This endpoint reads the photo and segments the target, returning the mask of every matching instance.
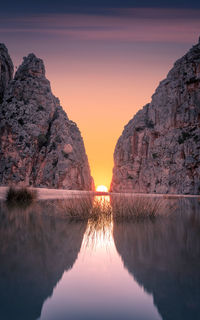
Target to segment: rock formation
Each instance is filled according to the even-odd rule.
[[[114,154],[114,163],[113,176],[111,186],[111,190],[117,192],[167,193],[194,194],[200,194],[200,40],[187,54],[177,61],[172,69],[168,74],[166,79],[161,82],[152,97],[151,103],[143,107],[125,127],[123,132],[117,143]]]
[[[49,81],[45,78],[45,68],[42,60],[37,58],[34,54],[29,54],[18,69],[13,80],[9,82],[12,77],[12,64],[7,52],[6,46],[1,45],[0,50],[0,64],[6,72],[1,72],[0,93],[3,97],[3,101],[0,107],[0,185],[6,185],[12,183],[19,185],[48,187],[70,189],[91,190],[93,183],[83,141],[79,130],[75,123],[69,120],[66,114],[60,105],[59,100],[52,94]]]
[[[2,101],[4,92],[8,84],[13,77],[13,64],[8,53],[8,51],[4,44],[1,44],[0,42],[0,104]]]

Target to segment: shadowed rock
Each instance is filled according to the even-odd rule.
[[[39,318],[41,313],[42,307],[45,300],[52,295],[54,288],[63,275],[63,272],[72,268],[77,258],[81,245],[87,222],[83,223],[70,222],[62,218],[62,210],[59,206],[59,201],[53,202],[42,202],[24,211],[16,209],[9,211],[5,207],[1,202],[0,213],[0,311],[0,318],[6,320],[20,319],[21,320],[34,320]]]
[[[137,282],[149,293],[153,295],[154,303],[162,317],[163,320],[177,320],[200,319],[200,236],[200,219],[199,215],[200,205],[197,200],[188,200],[173,200],[173,205],[179,208],[176,213],[164,218],[157,218],[154,222],[148,221],[140,223],[114,223],[114,239],[117,250],[122,258],[124,265]]]
[[[152,97],[151,103],[143,107],[125,127],[123,132],[117,143],[114,154],[114,166],[111,190],[119,192],[169,193],[192,194],[200,194],[200,41],[183,57],[177,61],[172,69],[168,74],[166,79],[161,82]]]
[[[0,102],[1,104],[4,94],[5,90],[8,85],[8,83],[12,80],[13,74],[13,64],[10,57],[8,53],[8,51],[4,44],[0,43]]]
[[[0,131],[1,135],[0,142],[0,184],[5,185],[12,183],[22,186],[27,186],[31,185],[41,187],[72,189],[83,190],[91,190],[93,187],[93,181],[90,174],[90,170],[87,157],[85,151],[83,140],[77,126],[74,122],[69,120],[66,114],[62,108],[58,99],[52,94],[50,84],[45,75],[45,68],[42,60],[37,58],[34,54],[29,54],[18,69],[15,75],[14,80],[10,82],[4,94],[4,99],[2,105],[0,105]]]

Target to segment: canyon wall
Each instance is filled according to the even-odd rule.
[[[70,120],[61,106],[59,100],[52,94],[50,83],[45,76],[45,69],[43,61],[37,58],[33,53],[24,58],[23,62],[16,72],[12,81],[13,66],[5,45],[0,45],[0,83],[0,95],[1,99],[0,110],[0,184],[3,185],[13,184],[21,186],[28,186],[85,190],[92,190],[93,183],[82,137],[76,124]]]
[[[114,154],[114,163],[113,176],[110,191],[119,192],[164,193],[195,194],[200,194],[200,40],[189,52],[175,63],[174,66],[168,74],[166,79],[161,82],[152,97],[151,103],[143,107],[125,127],[123,132],[117,143]]]

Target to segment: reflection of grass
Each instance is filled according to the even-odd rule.
[[[74,197],[67,199],[63,200],[60,204],[60,205],[64,211],[66,217],[70,218],[75,220],[82,221],[88,220],[92,206],[93,200],[92,196],[88,196],[80,197],[74,196]]]
[[[70,199],[65,200],[63,204],[63,208],[65,209],[65,214],[70,218],[81,220],[88,220],[92,227],[97,230],[102,228],[102,224],[107,224],[107,221],[111,221],[112,214],[114,219],[121,220],[134,220],[153,219],[157,216],[165,211],[166,207],[166,201],[162,198],[139,196],[131,196],[118,195],[110,197],[109,201],[104,197],[100,197],[98,200],[98,197],[87,196],[83,197],[74,197]]]
[[[95,244],[105,240],[107,236],[111,235],[112,223],[111,225],[112,217],[112,209],[109,201],[107,201],[106,197],[95,197],[91,196],[77,197],[76,196],[70,199],[66,199],[61,205],[65,212],[65,216],[69,218],[74,221],[74,220],[79,221],[87,221],[88,223],[86,232],[85,237],[86,241],[86,245],[95,245]]]
[[[89,238],[94,240],[96,238],[97,234],[101,234],[101,236],[105,236],[105,235],[110,228],[112,220],[112,208],[109,201],[105,200],[104,196],[99,198],[101,199],[95,198],[94,200],[92,209],[88,220],[88,224],[87,235]]]
[[[112,236],[113,220],[116,222],[136,222],[143,221],[146,219],[153,220],[160,214],[166,213],[166,202],[161,198],[154,198],[139,196],[135,196],[115,195],[117,196],[105,197],[106,196],[96,197],[89,196],[81,197],[73,197],[72,199],[68,199],[63,202],[64,207],[65,216],[78,221],[88,221],[87,228],[85,235],[85,245],[95,247],[96,245],[100,245],[104,246],[110,242]]]
[[[158,215],[162,213],[165,208],[164,201],[162,198],[153,198],[141,196],[129,196],[129,197],[121,195],[112,198],[111,200],[113,211],[113,218],[117,221],[129,220],[140,221],[146,219],[151,219],[151,220],[155,219]]]
[[[99,200],[89,195],[90,196],[85,196],[79,197],[75,196],[71,198],[67,199],[62,202],[62,207],[65,211],[65,215],[70,218],[80,220],[88,220],[88,219],[98,223],[98,222],[102,215],[111,216],[112,211],[109,202],[104,200],[104,199]]]
[[[37,192],[24,187],[22,188],[16,188],[10,187],[7,192],[6,197],[6,201],[7,205],[12,206],[26,207],[30,205],[36,198],[37,194],[35,193]]]

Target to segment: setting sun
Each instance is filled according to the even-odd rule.
[[[108,192],[108,188],[106,186],[102,185],[98,186],[96,189],[96,191],[103,192]]]

